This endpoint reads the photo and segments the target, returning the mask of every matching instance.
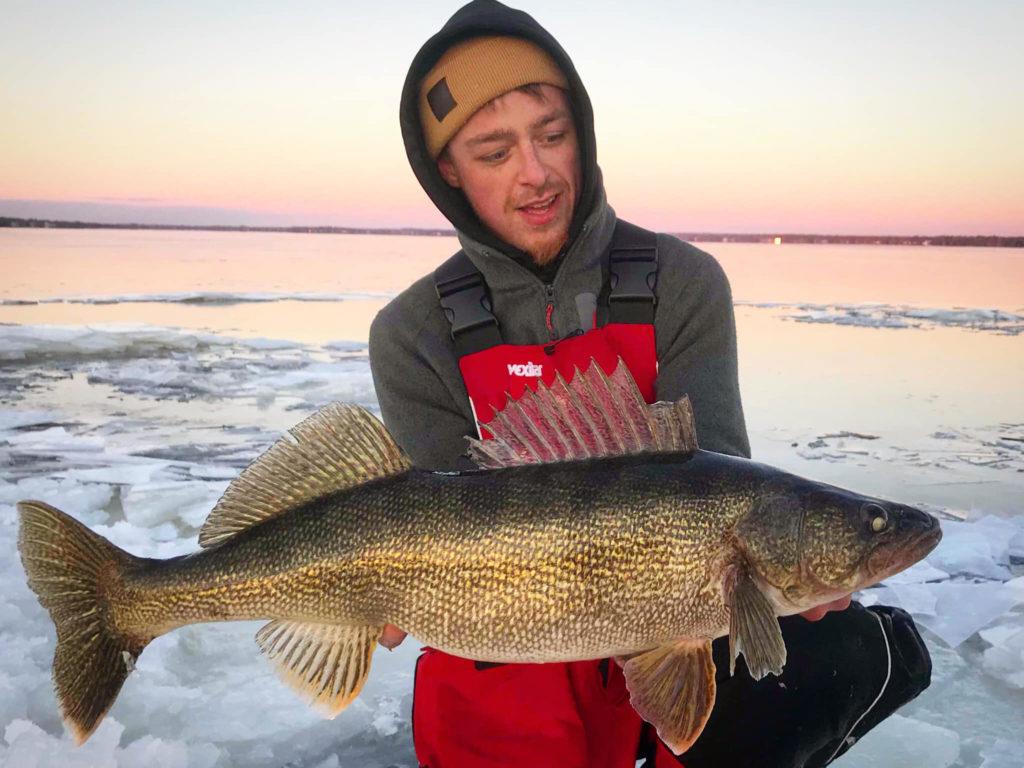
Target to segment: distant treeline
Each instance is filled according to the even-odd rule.
[[[29,218],[0,217],[0,228],[7,227],[70,229],[109,229],[207,231],[239,232],[302,233],[329,234],[375,234],[398,235],[439,236],[455,236],[453,229],[408,228],[379,228],[316,226],[303,226],[281,227],[233,225],[179,225],[124,223],[102,223],[75,221],[49,220]]]
[[[806,244],[856,244],[879,245],[956,246],[1024,248],[1024,236],[967,236],[951,235],[929,236],[857,235],[762,233],[744,234],[697,232],[675,232],[683,240],[699,242],[769,243]],[[121,223],[116,224],[70,221],[0,217],[0,228],[115,229],[142,230],[179,230],[241,232],[400,235],[433,236],[455,236],[453,229],[408,228],[383,228],[316,226],[270,227],[266,226],[216,225],[172,225]]]
[[[779,234],[738,234],[700,233],[673,233],[681,239],[696,242],[774,243],[777,239],[780,243],[795,244],[852,244],[885,245],[948,246],[1000,247],[1020,248],[1024,247],[1024,236],[1010,236],[978,235],[970,236],[950,235],[928,236],[876,235]]]

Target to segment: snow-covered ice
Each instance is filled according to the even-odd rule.
[[[277,679],[253,642],[257,623],[189,626],[157,639],[146,649],[107,718],[86,746],[76,750],[60,721],[49,677],[55,630],[28,587],[16,551],[16,501],[33,497],[59,506],[133,554],[169,558],[195,551],[198,528],[227,483],[283,430],[328,401],[343,400],[377,408],[363,342],[340,341],[315,346],[279,340],[255,340],[151,326],[0,326],[0,375],[7,384],[0,395],[0,603],[0,764],[12,766],[312,766],[415,766],[410,729],[412,672],[419,647],[412,638],[392,653],[378,649],[367,687],[354,704],[333,721],[324,721]],[[861,740],[837,765],[1019,768],[1024,762],[1024,526],[1019,502],[999,509],[947,510],[944,541],[924,562],[861,594],[862,601],[902,605],[920,622],[934,659],[933,687]],[[810,435],[788,450],[793,464],[842,474],[862,465],[940,476],[953,465],[979,479],[1017,477],[1024,468],[1020,424],[935,429],[909,443],[855,433]],[[996,458],[980,465],[955,458],[983,455]],[[904,313],[906,322],[927,320]]]

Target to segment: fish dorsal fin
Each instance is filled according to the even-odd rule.
[[[661,402],[647,405],[625,363],[620,358],[614,371],[609,377],[595,360],[584,372],[577,369],[569,382],[559,373],[551,385],[539,383],[536,391],[528,388],[518,400],[510,400],[504,409],[496,412],[493,420],[481,427],[494,435],[492,440],[469,439],[469,455],[480,467],[489,469],[521,465],[624,455],[648,452],[691,452],[697,449],[696,432],[689,400],[685,396],[674,403]]]
[[[377,418],[359,406],[332,402],[294,427],[244,470],[228,487],[208,517],[199,533],[199,544],[203,547],[213,546],[241,531],[318,497],[408,470],[412,464]]]
[[[348,626],[275,620],[264,626],[257,634],[257,643],[274,664],[281,679],[313,706],[329,718],[336,716],[358,696],[369,674],[371,657],[384,627],[378,626]]]

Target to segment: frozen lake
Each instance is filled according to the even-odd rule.
[[[165,557],[194,550],[198,527],[228,481],[287,428],[329,400],[344,400],[377,409],[364,346],[370,320],[385,300],[454,251],[453,238],[182,232],[0,230],[0,559],[0,730],[0,762],[8,765],[415,766],[409,727],[411,672],[418,646],[412,639],[392,654],[379,651],[365,693],[335,721],[323,721],[280,683],[252,641],[257,625],[204,625],[178,630],[151,643],[101,729],[83,749],[74,750],[60,723],[48,675],[55,636],[48,618],[27,588],[16,550],[16,500],[36,497],[64,509],[136,555]],[[931,688],[864,739],[836,765],[1010,768],[1024,764],[1024,295],[1024,253],[1018,250],[848,246],[707,244],[730,275],[737,304],[741,389],[755,458],[805,476],[932,509],[947,516],[945,541],[923,565],[863,594],[861,599],[904,605],[924,628],[936,664]]]

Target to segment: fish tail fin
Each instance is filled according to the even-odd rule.
[[[118,630],[112,619],[111,591],[120,587],[125,569],[142,560],[123,551],[66,514],[42,502],[24,501],[17,504],[21,520],[18,544],[29,585],[49,613],[56,627],[57,643],[53,665],[53,679],[63,719],[79,745],[87,740],[111,706],[141,651],[152,638],[130,636]]]

